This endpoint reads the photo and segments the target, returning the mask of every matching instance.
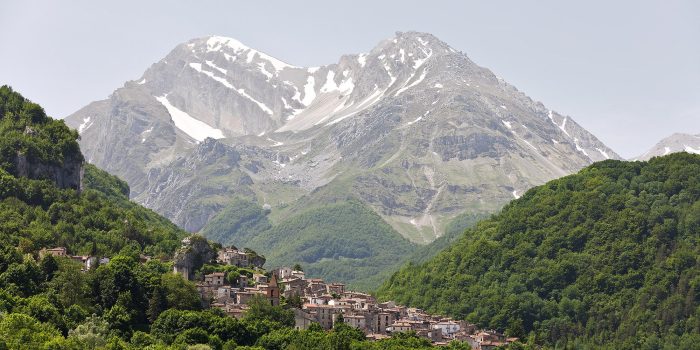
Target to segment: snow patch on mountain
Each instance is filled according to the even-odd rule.
[[[264,62],[259,62],[258,64],[258,68],[260,72],[264,74],[267,78],[267,80],[271,79],[274,75],[274,74],[266,70]]]
[[[576,150],[577,150],[586,156],[590,158],[590,157],[586,150],[581,147],[580,146],[578,143],[578,139],[574,139],[574,143]],[[568,136],[568,133],[567,134]]]
[[[232,89],[245,98],[256,104],[262,111],[272,116],[273,112],[268,106],[249,95],[244,89],[238,89],[233,85],[226,79],[221,77],[216,76],[214,73],[202,69],[202,63],[190,63],[189,66],[200,73],[204,74],[228,88]]]
[[[84,118],[82,123],[79,125],[78,129],[78,133],[81,134],[91,126],[92,126],[93,122],[91,122],[91,117],[87,116],[89,117]]]
[[[291,65],[266,54],[251,48],[245,45],[236,39],[218,36],[212,36],[207,41],[207,45],[208,51],[221,51],[222,48],[231,48],[237,55],[245,52],[248,63],[251,63],[256,55],[262,59],[269,62],[275,69],[278,72],[286,68],[298,68],[298,67]]]
[[[220,67],[213,63],[215,62],[208,60],[206,60],[205,63],[212,68],[217,70],[223,74],[225,75],[227,74],[227,70]]]
[[[161,103],[167,110],[170,115],[172,120],[177,128],[181,130],[188,135],[199,142],[204,141],[207,137],[217,139],[224,138],[223,132],[191,116],[187,113],[173,106],[168,100],[167,94],[159,97],[155,97],[157,101]]]
[[[553,111],[549,109],[548,113],[548,117],[553,124],[555,125],[568,136],[571,137],[571,135],[567,132],[566,128],[566,124],[568,117],[564,117],[560,126],[554,119]]]
[[[309,76],[307,79],[307,83],[304,86],[304,97],[302,101],[301,99],[301,103],[307,106],[311,104],[316,97],[315,88],[315,80],[313,76]]]
[[[690,146],[684,145],[684,150],[689,153],[698,154],[700,154],[700,148],[696,149]]]
[[[427,52],[424,49],[423,52],[425,55],[425,57],[423,58],[414,60],[414,63],[413,68],[416,69],[420,68],[428,59],[432,56],[433,52],[430,48]]]
[[[364,67],[366,64],[366,60],[367,54],[365,53],[361,53],[360,55],[359,53],[357,60],[361,67]]]
[[[405,86],[398,90],[395,96],[397,96],[404,91],[405,91],[419,84],[423,81],[427,74],[427,69],[424,69],[419,78],[409,85],[407,86]],[[413,76],[412,77],[408,79],[410,80]]]
[[[235,90],[235,87],[229,82],[224,78],[216,76],[214,73],[202,69],[202,64],[200,63],[189,63],[189,66],[200,73],[204,74],[208,76],[214,80],[220,83],[226,87]]]
[[[147,135],[151,133],[153,131],[153,127],[150,127],[150,128],[146,130],[141,133],[142,137],[142,139],[141,143],[145,143],[146,139],[147,139]]]
[[[336,84],[334,80],[335,76],[335,72],[333,71],[328,71],[326,80],[325,84],[321,87],[320,92],[325,93],[336,91],[338,90],[338,86]]]

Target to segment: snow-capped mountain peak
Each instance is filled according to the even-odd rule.
[[[635,160],[648,160],[653,157],[662,156],[672,153],[681,152],[685,152],[697,154],[700,154],[700,134],[694,135],[682,133],[675,133],[670,136],[663,139],[643,154],[632,159]]]
[[[214,36],[187,41],[149,68],[139,80],[128,82],[107,100],[96,102],[66,118],[67,123],[81,130],[81,146],[89,160],[125,178],[139,200],[192,230],[197,230],[218,207],[211,206],[194,213],[172,204],[186,199],[191,203],[200,203],[193,197],[216,193],[217,199],[237,195],[276,198],[278,188],[292,201],[333,181],[339,176],[346,180],[336,187],[372,206],[403,234],[413,229],[414,239],[427,242],[439,235],[438,228],[464,208],[496,207],[521,194],[531,186],[573,172],[592,162],[620,157],[574,121],[533,100],[502,79],[430,34],[406,31],[382,41],[366,53],[343,55],[337,62],[316,67],[296,67],[230,38]],[[175,163],[206,167],[220,178],[209,191],[202,191],[204,184],[185,176],[169,176],[181,171]],[[214,143],[224,150],[232,147],[225,161],[195,150]]]
[[[247,46],[239,41],[233,38],[218,36],[211,36],[206,39],[206,50],[209,52],[219,52],[224,54],[228,58],[233,60],[232,56],[227,52],[232,51],[237,57],[244,56],[247,63],[251,63],[257,56],[262,60],[269,62],[274,67],[276,71],[280,71],[286,68],[300,68],[295,66],[291,65],[271,56]],[[197,46],[190,42],[190,44],[193,49]]]

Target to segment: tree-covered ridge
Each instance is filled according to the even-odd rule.
[[[86,186],[80,194],[70,189],[60,189],[48,180],[33,180],[25,178],[17,178],[0,168],[0,242],[19,248],[21,253],[31,253],[43,248],[58,246],[65,246],[71,254],[88,254],[104,256],[114,255],[126,247],[131,246],[147,255],[160,256],[170,256],[178,246],[181,239],[186,233],[155,213],[132,202],[125,196],[117,197],[121,188],[102,188],[106,193],[91,187],[100,182],[99,178],[109,175],[89,165],[85,169]]]
[[[48,117],[41,106],[26,99],[7,86],[1,86],[0,91],[0,139],[0,167],[12,174],[16,174],[16,158],[18,154],[25,155],[31,161],[61,166],[66,159],[71,159],[82,162],[83,158],[77,142],[78,136],[77,131],[68,128],[62,120],[56,120]]]
[[[245,243],[257,235],[273,227],[267,217],[269,210],[265,210],[256,203],[242,198],[234,198],[230,203],[208,222],[201,232],[207,238],[220,243],[224,245],[239,244]]]
[[[250,202],[237,200],[203,230],[205,236],[223,243],[249,247],[265,255],[268,266],[292,265],[296,263],[303,265],[308,273],[315,276],[321,276],[328,281],[341,281],[356,289],[369,290],[375,289],[382,281],[415,251],[416,246],[404,238],[398,233],[377,214],[359,201],[353,200],[314,207],[293,216],[276,225],[271,225],[263,209]],[[346,232],[340,236],[335,232]]]
[[[522,198],[507,205],[501,213],[465,232],[459,241],[426,263],[406,266],[389,279],[379,291],[382,297],[436,312],[445,312],[485,326],[550,345],[585,345],[597,348],[697,348],[700,340],[700,181],[700,156],[680,153],[644,162],[603,161],[576,173],[530,190]]]
[[[232,202],[213,218],[200,233],[206,237],[223,245],[252,246],[270,258],[269,266],[300,263],[307,267],[312,274],[331,280],[347,283],[352,287],[370,291],[375,289],[405,261],[424,262],[438,253],[460,237],[465,228],[472,226],[486,215],[467,213],[457,216],[446,228],[444,234],[437,240],[425,246],[414,245],[402,237],[371,210],[357,200],[349,198],[334,203],[312,206],[291,216],[275,226],[268,217],[269,212],[254,202],[236,197]],[[351,240],[341,239],[334,232],[352,232]],[[378,257],[366,257],[370,254],[378,253]]]

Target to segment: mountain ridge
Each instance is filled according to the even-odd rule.
[[[65,122],[81,131],[81,145],[89,161],[127,180],[131,187],[131,197],[190,231],[199,231],[237,196],[270,208],[270,220],[276,225],[302,214],[309,205],[329,204],[354,198],[374,211],[395,230],[414,243],[427,244],[442,235],[448,222],[466,211],[486,216],[535,185],[574,172],[596,161],[620,157],[569,117],[552,111],[430,34],[414,32],[398,33],[364,54],[344,55],[336,63],[312,68],[298,67],[278,61],[233,39],[218,37],[197,38],[177,46],[165,58],[148,68],[139,80],[129,81],[106,100],[90,104],[67,118]]]
[[[700,154],[700,134],[695,135],[684,133],[674,133],[658,142],[645,153],[634,158],[634,160],[648,160],[654,157],[667,155],[671,153],[684,152]]]

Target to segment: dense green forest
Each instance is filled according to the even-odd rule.
[[[417,263],[421,263],[425,262],[447,248],[461,237],[465,230],[473,226],[479,221],[488,217],[487,215],[482,213],[477,214],[466,212],[457,216],[448,223],[442,236],[427,245],[418,247],[408,258],[405,262]],[[396,269],[392,269],[392,273],[396,271]]]
[[[17,174],[17,165],[16,158],[18,154],[26,155],[30,162],[39,162],[49,165],[60,165],[67,159],[74,158],[78,161],[83,161],[77,141],[78,133],[65,126],[64,122],[47,117],[42,107],[25,99],[7,86],[1,86],[0,91],[0,136],[0,168],[11,174]]]
[[[62,188],[47,178],[32,179],[16,175],[17,153],[31,155],[32,166],[52,165],[52,171],[60,171],[68,163],[83,159],[76,141],[78,134],[59,121],[49,119],[40,107],[5,86],[0,88],[0,150],[0,283],[0,349],[49,349],[53,350],[106,349],[114,350],[249,349],[426,349],[431,345],[411,333],[369,344],[361,332],[341,323],[330,331],[323,331],[317,326],[305,331],[293,331],[294,315],[288,307],[271,306],[264,300],[253,300],[244,319],[239,320],[225,315],[217,309],[203,311],[195,285],[172,272],[172,258],[186,233],[155,213],[128,200],[129,187],[122,181],[90,165],[83,166],[82,188]],[[64,246],[71,255],[92,255],[111,258],[86,271],[82,263],[68,257],[39,256],[40,248]],[[252,275],[252,271],[206,262],[196,274],[224,270],[234,275],[244,273]],[[454,343],[451,349],[465,349],[465,345]],[[145,263],[141,257],[145,254],[154,257]],[[218,245],[207,242],[214,250]]]
[[[251,202],[243,200],[236,200],[213,219],[202,232],[208,238],[222,243],[248,247],[265,254],[269,266],[301,264],[309,275],[324,277],[330,282],[334,281],[347,283],[353,289],[371,290],[375,288],[394,271],[416,250],[416,246],[404,238],[374,212],[358,201],[352,200],[330,204],[308,210],[293,216],[276,225],[271,225],[263,209]],[[341,231],[349,233],[340,237],[334,233]]]
[[[302,264],[312,276],[324,276],[331,281],[342,281],[352,288],[370,291],[375,289],[405,262],[424,262],[437,254],[459,238],[465,229],[486,216],[467,213],[457,216],[447,226],[443,235],[432,243],[422,246],[409,243],[375,213],[360,202],[352,199],[306,210],[291,216],[279,225],[273,225],[268,218],[269,213],[256,203],[245,199],[236,198],[210,221],[200,233],[209,239],[224,245],[249,246],[267,255],[269,266]],[[338,240],[334,233],[340,230],[353,232],[353,240]],[[370,257],[369,252],[378,255]]]
[[[209,239],[220,243],[224,245],[239,245],[250,240],[258,234],[270,229],[272,225],[267,217],[267,212],[255,202],[240,198],[235,198],[232,202],[219,212],[215,217],[210,220],[200,233]]]
[[[407,265],[389,279],[379,291],[380,297],[469,320],[481,326],[502,330],[509,334],[558,348],[659,349],[699,349],[700,342],[700,156],[678,153],[644,162],[603,161],[584,169],[577,174],[558,179],[530,190],[521,198],[510,203],[497,215],[467,230],[458,241],[426,263]]]

